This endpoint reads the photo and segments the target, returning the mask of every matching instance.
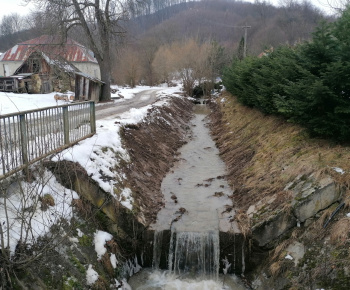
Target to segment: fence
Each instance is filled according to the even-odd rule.
[[[19,171],[25,169],[30,165],[52,154],[70,146],[82,140],[95,134],[96,130],[95,110],[95,106],[94,102],[84,102],[82,103],[50,107],[0,116],[0,150],[1,154],[0,161],[0,180],[1,180]]]

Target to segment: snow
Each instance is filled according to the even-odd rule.
[[[293,257],[291,255],[287,254],[285,257],[285,259],[292,260],[293,260]]]
[[[93,285],[98,279],[99,276],[97,272],[93,269],[92,270],[92,266],[90,263],[87,271],[86,273],[86,277],[87,283],[89,285]]]
[[[338,173],[340,173],[342,175],[346,172],[342,169],[337,167],[332,167],[332,169]]]
[[[67,104],[67,102],[62,100],[56,101],[53,96],[58,93],[54,92],[45,94],[19,94],[3,92],[0,92],[0,115],[14,113],[22,111],[33,110],[41,108]],[[70,94],[75,94],[73,93],[67,93]]]
[[[126,279],[124,279],[122,280],[123,286],[120,288],[118,289],[125,290],[132,290],[131,286],[127,283]]]
[[[99,260],[106,252],[105,243],[110,240],[113,239],[113,236],[109,233],[102,231],[97,231],[94,236],[95,251],[96,251]]]
[[[70,219],[73,215],[71,203],[73,199],[78,199],[79,197],[77,193],[71,190],[64,188],[49,171],[45,170],[40,174],[36,174],[36,181],[29,183],[22,181],[12,184],[7,191],[7,198],[0,197],[0,220],[4,234],[4,241],[7,242],[7,237],[9,237],[9,244],[6,244],[10,249],[11,254],[13,255],[17,244],[20,239],[25,243],[31,244],[36,242],[37,238],[49,232],[50,227],[59,222],[61,218]],[[42,208],[40,199],[47,194],[53,197],[54,205],[49,207],[45,210]],[[26,240],[22,238],[29,234]]]
[[[49,171],[45,170],[37,176],[36,180],[30,183],[23,181],[14,184],[8,189],[6,201],[2,196],[0,200],[0,221],[4,235],[5,244],[9,236],[9,243],[4,245],[9,247],[13,255],[17,244],[22,235],[22,241],[29,245],[35,243],[39,237],[48,233],[51,227],[63,219],[69,221],[73,215],[72,201],[79,198],[78,194],[74,191],[64,188]],[[86,169],[88,175],[98,183],[100,187],[120,201],[122,205],[131,210],[133,202],[132,191],[128,188],[121,188],[116,192],[120,192],[119,196],[114,193],[115,189],[125,176],[118,168],[120,160],[128,162],[130,158],[123,147],[119,133],[122,125],[142,122],[151,106],[147,106],[139,109],[133,109],[120,115],[117,124],[115,118],[107,118],[96,122],[97,132],[93,137],[86,139],[56,155],[52,160],[57,161],[62,159],[77,162]],[[20,94],[0,92],[0,115],[66,104],[63,100],[56,101],[53,96],[57,93],[41,94]],[[105,242],[114,238],[109,233],[98,231],[95,235],[95,249],[99,258],[106,252]],[[163,106],[167,105],[166,95],[172,95],[179,98],[179,94],[173,94],[180,91],[180,86],[168,88],[158,87],[151,89],[162,89],[156,94],[159,100],[153,106]],[[150,87],[137,87],[133,89],[127,88],[118,88],[117,94],[122,94],[125,99],[133,98],[137,92],[150,89]],[[40,200],[45,194],[51,195],[55,204],[44,209]],[[97,273],[89,266],[87,280],[92,284],[98,277]],[[141,268],[135,260],[129,263],[129,271],[136,272]],[[80,238],[84,234],[77,228],[77,234]],[[115,256],[111,256],[111,263],[117,263]],[[23,239],[26,233],[30,233],[24,241]],[[73,243],[77,241],[76,237],[71,239]],[[115,103],[123,100],[114,100]]]
[[[115,269],[118,263],[117,259],[115,255],[116,254],[111,254],[110,259],[110,261],[114,269]]]
[[[78,228],[76,229],[77,231],[78,237],[83,237],[84,233]]]
[[[227,272],[231,266],[231,262],[230,264],[227,258],[227,257],[224,258],[226,259],[222,259],[223,265],[224,263],[223,272],[225,276],[227,273]]]
[[[132,193],[130,189],[128,188],[124,188],[120,195],[120,197],[119,201],[120,201],[122,205],[131,210],[132,210],[132,205],[133,199],[131,195]]]

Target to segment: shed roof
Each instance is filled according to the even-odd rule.
[[[97,63],[97,61],[94,57],[92,51],[75,41],[69,38],[67,38],[64,42],[60,36],[41,35],[40,37],[23,42],[16,45],[4,53],[0,57],[0,61],[23,61],[34,51],[39,51],[44,53],[52,59],[54,59],[58,56],[62,57],[70,62],[90,62]]]

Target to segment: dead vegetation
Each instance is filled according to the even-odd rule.
[[[289,201],[291,197],[284,189],[288,183],[292,182],[298,176],[308,176],[312,173],[316,175],[329,174],[339,184],[349,189],[350,157],[350,148],[320,139],[311,139],[305,131],[300,127],[292,125],[274,116],[267,116],[256,110],[240,105],[233,97],[226,93],[224,102],[218,102],[219,109],[215,109],[211,116],[212,120],[212,131],[221,155],[228,167],[228,180],[235,190],[234,201],[240,209],[246,210],[251,205],[268,196],[276,196],[275,207]],[[340,175],[334,168],[341,168],[345,173]],[[350,201],[346,199],[347,208]]]
[[[338,189],[343,192],[342,200],[321,211],[301,225],[299,224],[276,242],[275,247],[271,249],[267,258],[259,266],[259,271],[263,272],[273,280],[272,284],[275,290],[277,281],[283,281],[283,289],[302,289],[307,285],[315,288],[324,287],[328,289],[348,289],[350,282],[348,271],[350,267],[349,257],[350,237],[350,218],[346,215],[350,208],[350,149],[349,144],[338,144],[326,140],[310,138],[303,128],[290,124],[275,116],[267,116],[256,110],[240,105],[234,97],[225,92],[212,106],[212,133],[228,171],[227,178],[234,191],[232,198],[237,212],[235,219],[243,233],[249,237],[252,224],[264,221],[278,212],[292,213],[293,202],[294,198],[293,189],[298,180],[307,180],[312,173],[313,180],[319,180],[327,176],[333,179]],[[305,246],[305,254],[296,267],[294,261],[286,260],[286,247],[297,241]],[[343,206],[337,210],[339,205]]]

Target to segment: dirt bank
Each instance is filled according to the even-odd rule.
[[[256,289],[299,289],[324,287],[328,289],[348,289],[350,281],[349,272],[350,218],[346,216],[349,211],[350,159],[350,150],[348,146],[334,144],[325,140],[311,139],[302,128],[289,124],[277,117],[265,116],[257,110],[241,106],[232,96],[227,94],[211,105],[213,110],[212,117],[212,132],[220,153],[228,168],[228,179],[234,189],[233,202],[238,210],[236,219],[250,241],[251,248],[249,276]]]
[[[128,150],[131,160],[130,164],[126,167],[125,172],[130,187],[133,192],[133,196],[136,200],[138,217],[143,224],[147,225],[155,221],[158,212],[164,204],[163,197],[161,190],[161,183],[166,174],[177,160],[178,149],[186,143],[190,129],[188,123],[192,115],[192,103],[185,99],[173,98],[170,106],[152,111],[144,122],[133,126],[124,127],[121,133],[124,143],[124,147]]]

